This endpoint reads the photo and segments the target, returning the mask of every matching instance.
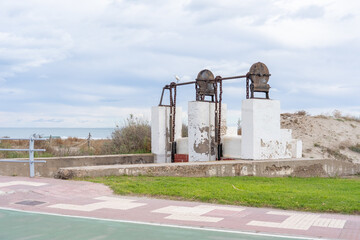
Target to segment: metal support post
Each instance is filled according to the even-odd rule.
[[[35,175],[34,160],[34,138],[32,137],[30,137],[29,142],[29,162],[30,172],[30,176],[32,179]]]

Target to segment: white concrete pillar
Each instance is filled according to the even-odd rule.
[[[151,114],[151,149],[153,154],[155,154],[155,162],[160,163],[171,162],[171,156],[170,133],[170,107],[164,106],[153,106]],[[181,137],[182,123],[182,111],[181,107],[176,107],[175,124],[175,140]]]
[[[215,103],[210,102],[192,101],[188,103],[188,142],[189,162],[198,161],[212,161],[216,160],[216,156],[217,146],[215,140]],[[222,103],[222,120],[221,135],[226,135],[226,105]]]
[[[241,153],[241,157],[244,159],[261,159],[270,158],[263,155],[261,147],[264,143],[269,141],[281,139],[280,128],[280,102],[277,100],[255,99],[247,99],[242,101],[242,130]],[[267,149],[271,152],[274,149]]]

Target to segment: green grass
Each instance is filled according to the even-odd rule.
[[[111,177],[88,178],[81,180],[107,184],[116,194],[125,195],[141,195],[165,198],[189,200],[225,204],[260,207],[270,207],[284,209],[288,209],[317,212],[331,212],[353,214],[360,214],[360,179],[320,178],[290,178],[236,177],[222,177],[200,178],[178,177],[153,177],[141,176],[137,177],[125,176],[113,176]]]
[[[349,149],[355,152],[360,153],[360,144],[359,144],[349,147]]]

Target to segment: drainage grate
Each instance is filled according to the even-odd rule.
[[[15,204],[26,205],[30,206],[34,206],[42,204],[43,204],[46,202],[38,201],[24,200],[26,201],[23,201],[15,203]]]

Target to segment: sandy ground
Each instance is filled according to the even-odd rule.
[[[349,147],[359,144],[360,147],[360,121],[356,119],[352,120],[348,117],[336,116],[338,117],[330,116],[310,116],[302,114],[288,114],[286,113],[281,115],[281,128],[292,129],[293,134],[293,138],[301,139],[303,143],[303,157],[318,158],[334,158],[346,161],[356,162],[360,163],[360,153],[350,150]]]

